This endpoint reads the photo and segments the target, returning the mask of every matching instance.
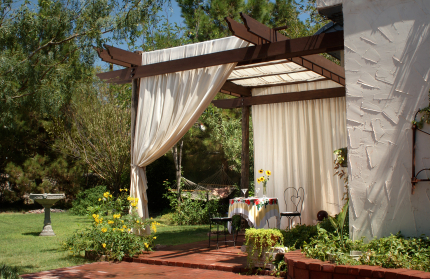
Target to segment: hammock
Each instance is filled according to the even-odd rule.
[[[182,178],[183,185],[181,191],[182,196],[191,194],[191,199],[207,199],[207,195],[209,195],[209,198],[227,198],[237,187],[225,171],[221,168],[218,172],[198,183],[195,183],[183,177]],[[177,189],[172,189],[173,191],[177,191]]]

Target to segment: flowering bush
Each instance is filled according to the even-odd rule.
[[[153,246],[153,242],[156,238],[155,234],[157,230],[158,223],[150,219],[142,221],[137,212],[136,207],[139,199],[128,196],[126,189],[121,189],[121,195],[117,198],[113,198],[109,192],[105,192],[98,200],[98,203],[88,208],[88,214],[93,221],[90,227],[75,232],[64,244],[64,248],[68,250],[74,255],[78,255],[83,251],[92,251],[100,255],[106,255],[108,259],[114,259],[121,260],[126,255],[132,256],[143,251],[151,251]],[[152,234],[144,234],[151,225]]]

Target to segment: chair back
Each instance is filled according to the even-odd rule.
[[[294,187],[289,187],[284,190],[284,199],[286,207],[288,207],[288,203],[289,203],[293,204],[293,208],[294,212],[298,212],[301,213],[303,207],[304,195],[305,195],[303,186],[297,189]]]

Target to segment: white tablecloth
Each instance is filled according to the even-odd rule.
[[[280,215],[278,202],[278,198],[238,198],[234,199],[229,199],[229,207],[228,216],[231,217],[234,215],[240,215],[247,220],[250,227],[259,228],[263,228],[267,222],[271,217],[276,217],[276,228],[280,229]],[[231,224],[229,221],[228,228],[231,234]]]

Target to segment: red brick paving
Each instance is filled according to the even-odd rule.
[[[22,275],[23,278],[30,279],[44,279],[65,278],[69,279],[76,278],[87,278],[91,279],[114,278],[128,279],[145,278],[163,278],[186,279],[192,279],[203,278],[207,279],[216,278],[242,279],[251,278],[255,279],[262,278],[267,278],[267,276],[258,276],[242,275],[229,272],[213,270],[188,268],[183,267],[160,265],[153,265],[131,262],[121,262],[117,263],[99,262],[84,265],[41,272],[32,274]]]

